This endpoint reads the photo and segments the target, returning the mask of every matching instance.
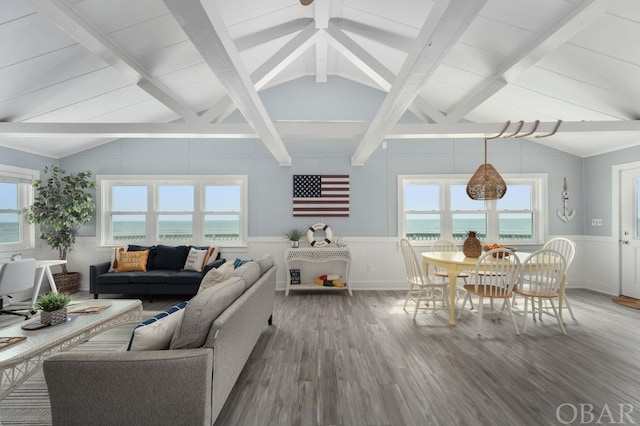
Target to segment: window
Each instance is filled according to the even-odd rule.
[[[546,175],[527,174],[525,175],[503,175],[508,187],[506,195],[500,200],[483,201],[470,199],[466,193],[466,185],[471,175],[400,175],[398,179],[399,235],[413,241],[434,241],[440,239],[463,241],[468,230],[475,230],[479,239],[488,242],[531,243],[543,243],[546,226]]]
[[[25,221],[25,215],[21,214],[21,210],[27,207],[32,203],[34,195],[33,181],[39,178],[39,172],[10,166],[0,165],[0,251],[16,251],[35,247],[35,226]]]
[[[247,236],[247,176],[98,176],[99,227],[102,245],[110,245],[127,243],[144,244],[207,244],[212,243],[228,246],[246,246]]]

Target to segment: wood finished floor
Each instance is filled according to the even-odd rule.
[[[566,336],[562,335],[554,319],[546,316],[541,323],[528,322],[528,335],[516,336],[507,314],[499,321],[483,321],[483,336],[476,337],[474,316],[464,315],[456,328],[448,326],[445,313],[420,312],[415,323],[411,314],[402,310],[404,291],[355,291],[353,297],[334,293],[293,293],[288,297],[278,292],[273,326],[266,328],[216,423],[223,425],[554,425],[571,420],[578,404],[592,404],[597,419],[608,407],[615,421],[619,421],[619,404],[630,404],[623,408],[636,423],[640,423],[640,337],[638,330],[640,311],[614,304],[610,297],[582,290],[569,292],[577,321],[568,319]],[[606,413],[601,422],[609,423]]]
[[[466,314],[454,329],[448,326],[445,312],[419,312],[416,322],[402,307],[404,291],[356,291],[352,297],[342,293],[296,292],[287,297],[281,291],[277,294],[273,326],[266,327],[216,422],[216,426],[261,425],[541,425],[580,424],[579,410],[574,422],[569,422],[582,404],[592,404],[595,418],[586,423],[594,424],[601,415],[601,424],[640,422],[640,337],[638,330],[640,311],[614,304],[611,297],[583,290],[570,290],[569,295],[577,320],[571,320],[567,314],[567,335],[563,336],[553,318],[547,317],[541,322],[528,322],[528,335],[517,336],[507,315],[498,321],[484,320],[481,338],[475,335],[475,317]],[[163,310],[182,300],[159,296],[153,303],[143,302],[145,310]],[[620,419],[619,404],[623,404],[630,416]]]

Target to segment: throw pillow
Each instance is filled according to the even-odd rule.
[[[219,247],[212,246],[208,248],[208,250],[207,255],[205,261],[204,260],[205,265],[214,262],[218,259],[220,253],[219,248]]]
[[[163,350],[169,349],[170,344],[174,333],[181,321],[184,313],[184,309],[189,302],[185,301],[141,323],[134,328],[126,351]]]
[[[156,254],[156,246],[144,246],[132,244],[129,244],[127,251],[140,251],[149,250],[149,254],[147,260],[147,266],[146,264],[147,271],[154,270],[154,265]]]
[[[117,247],[112,249],[112,251],[110,265],[108,272],[114,272],[118,269],[120,261],[120,254],[123,252],[127,251],[127,247]]]
[[[236,268],[236,269],[248,262],[252,261],[250,260],[244,260],[237,258],[236,258],[233,263],[234,263],[234,268]]]
[[[116,272],[130,272],[137,271],[146,272],[146,265],[149,249],[144,251],[122,252],[120,256],[120,262]]]
[[[189,246],[175,246],[158,245],[154,266],[154,269],[175,270],[182,270],[189,252]]]
[[[200,272],[202,271],[205,264],[205,261],[208,254],[208,250],[199,250],[192,247],[189,252],[183,268],[184,270],[188,270]]]
[[[186,308],[183,319],[176,331],[171,341],[170,349],[182,349],[203,347],[209,334],[215,332],[211,330],[212,324],[219,315],[243,293],[244,289],[244,283],[242,279],[238,278],[232,278],[222,283],[209,288],[203,291],[192,298]]]
[[[199,293],[204,290],[216,284],[224,281],[229,278],[234,270],[233,263],[231,262],[226,262],[217,268],[212,269],[202,278],[198,292]]]

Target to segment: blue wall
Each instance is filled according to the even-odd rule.
[[[335,236],[393,237],[397,235],[397,175],[402,174],[473,173],[483,160],[483,144],[481,139],[389,140],[387,149],[378,148],[363,166],[352,167],[349,162],[360,140],[325,140],[319,134],[317,139],[283,140],[294,162],[290,167],[280,167],[259,140],[145,139],[119,140],[60,160],[60,166],[70,171],[90,169],[96,174],[245,174],[249,176],[249,237],[280,236],[290,227],[306,227],[316,221],[330,223]],[[549,234],[554,235],[581,235],[585,233],[586,216],[584,211],[587,204],[583,196],[583,159],[521,139],[489,140],[489,161],[502,173],[547,173],[549,178]],[[371,121],[384,98],[383,92],[333,76],[327,83],[319,84],[310,78],[303,78],[259,92],[272,120],[348,120]],[[293,174],[349,174],[351,181],[351,216],[347,218],[321,218],[313,219],[293,218],[291,213],[292,179]],[[569,182],[570,206],[578,213],[573,221],[566,223],[559,220],[555,211],[562,208],[561,194],[564,176]],[[18,159],[30,155],[9,150],[2,153],[0,162],[15,165]],[[82,230],[84,236],[95,235],[95,223]],[[237,112],[227,121],[244,121]],[[408,123],[416,120],[410,113],[401,120]],[[597,172],[607,175],[611,181],[609,165],[607,171]]]

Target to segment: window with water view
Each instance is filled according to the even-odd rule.
[[[15,251],[28,248],[33,247],[35,243],[34,232],[35,227],[27,222],[24,215],[20,211],[28,206],[33,197],[33,190],[32,183],[39,176],[37,171],[9,166],[0,165],[0,251]]]
[[[405,175],[399,177],[399,235],[415,241],[434,241],[440,239],[447,239],[461,242],[466,238],[468,230],[476,231],[479,239],[488,242],[539,242],[543,239],[542,234],[544,227],[543,204],[542,195],[545,191],[545,177],[538,175],[531,175],[512,177],[504,176],[508,188],[505,196],[500,200],[487,201],[470,199],[466,193],[467,176],[437,176]]]
[[[104,177],[98,176],[99,188],[106,196],[101,197],[105,202],[100,214],[104,225],[103,244],[134,243],[138,244],[179,243],[205,244],[213,242],[235,245],[245,244],[246,238],[246,176],[215,176],[163,178],[145,177]]]

